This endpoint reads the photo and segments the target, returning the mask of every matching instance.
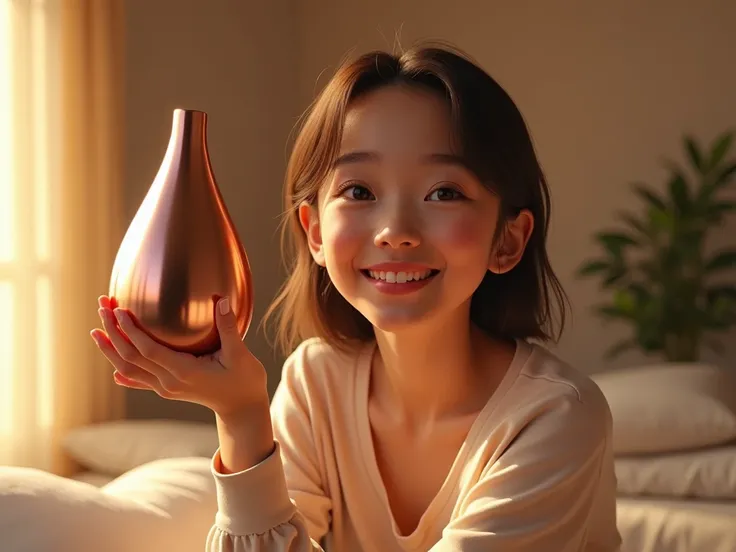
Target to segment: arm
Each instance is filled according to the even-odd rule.
[[[610,415],[606,409],[587,409],[574,398],[540,414],[528,423],[496,461],[486,466],[480,479],[459,507],[458,511],[431,552],[533,552],[544,550],[559,552],[580,552],[593,550],[587,535],[589,516],[595,507],[602,477],[609,481],[613,466],[610,444]],[[596,549],[602,552],[612,552],[619,549],[618,535],[614,534],[610,542]],[[615,528],[615,488],[610,488],[610,510]]]
[[[331,502],[322,484],[312,425],[312,417],[304,379],[305,347],[299,347],[285,363],[281,379],[271,405],[270,416],[250,414],[268,419],[272,425],[272,438],[266,443],[268,432],[264,429],[246,436],[231,419],[218,421],[221,438],[221,446],[213,461],[213,471],[217,487],[219,508],[215,525],[208,536],[207,550],[211,552],[309,552],[322,550],[317,543],[329,530]],[[265,449],[267,458],[257,462]]]

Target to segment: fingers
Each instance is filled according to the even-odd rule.
[[[136,360],[130,359],[148,370],[150,366],[154,371],[162,369],[171,374],[191,365],[191,356],[171,349],[158,343],[136,326],[129,313],[117,307],[114,312],[120,327],[136,350],[143,364],[139,364]],[[163,378],[167,375],[163,373],[159,373]]]
[[[111,308],[111,304],[110,299],[109,297],[105,295],[101,295],[98,299],[98,304],[99,308]]]
[[[130,363],[135,363],[139,356],[138,352],[128,337],[118,329],[117,321],[109,308],[99,308],[98,312],[107,336],[120,357]]]
[[[137,366],[125,360],[120,356],[107,335],[101,331],[96,329],[89,333],[103,354],[115,369],[115,373],[122,377],[127,382],[132,382],[136,385],[131,385],[128,383],[119,382],[124,385],[141,389],[155,389],[159,384],[156,377]]]
[[[99,312],[106,333],[115,350],[120,357],[129,364],[133,365],[152,375],[154,380],[157,380],[157,387],[170,387],[172,376],[161,366],[145,357],[131,338],[127,331],[118,327],[118,321],[110,309],[102,308]],[[122,373],[127,376],[128,374],[123,371]]]
[[[216,323],[221,342],[222,354],[226,360],[232,360],[236,358],[236,355],[240,353],[243,347],[242,337],[239,332],[237,326],[237,319],[231,307],[229,298],[225,297],[218,302],[216,308]]]
[[[116,371],[113,374],[113,378],[115,382],[119,385],[134,389],[152,391],[150,390],[154,390],[150,386],[146,385],[124,376],[120,372]]]

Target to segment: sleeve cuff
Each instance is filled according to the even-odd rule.
[[[275,440],[274,452],[262,462],[244,471],[228,474],[221,473],[220,449],[216,450],[211,463],[211,470],[214,476],[217,493],[218,507],[216,523],[219,528],[233,535],[261,534],[289,521],[296,514],[296,508],[289,498],[280,451],[280,444]]]

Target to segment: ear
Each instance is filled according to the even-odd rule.
[[[515,218],[507,220],[498,242],[492,251],[488,269],[492,272],[498,274],[502,274],[510,271],[518,264],[522,257],[534,227],[534,220],[533,216],[529,210],[523,209]]]
[[[323,251],[321,233],[317,208],[307,202],[302,202],[299,206],[298,211],[298,215],[300,223],[305,233],[309,248],[313,258],[318,265],[324,267],[325,263],[324,255]]]

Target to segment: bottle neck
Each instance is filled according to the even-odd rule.
[[[203,111],[176,109],[174,113],[170,143],[170,147],[172,146],[179,150],[182,155],[202,153],[206,146],[207,114]]]

